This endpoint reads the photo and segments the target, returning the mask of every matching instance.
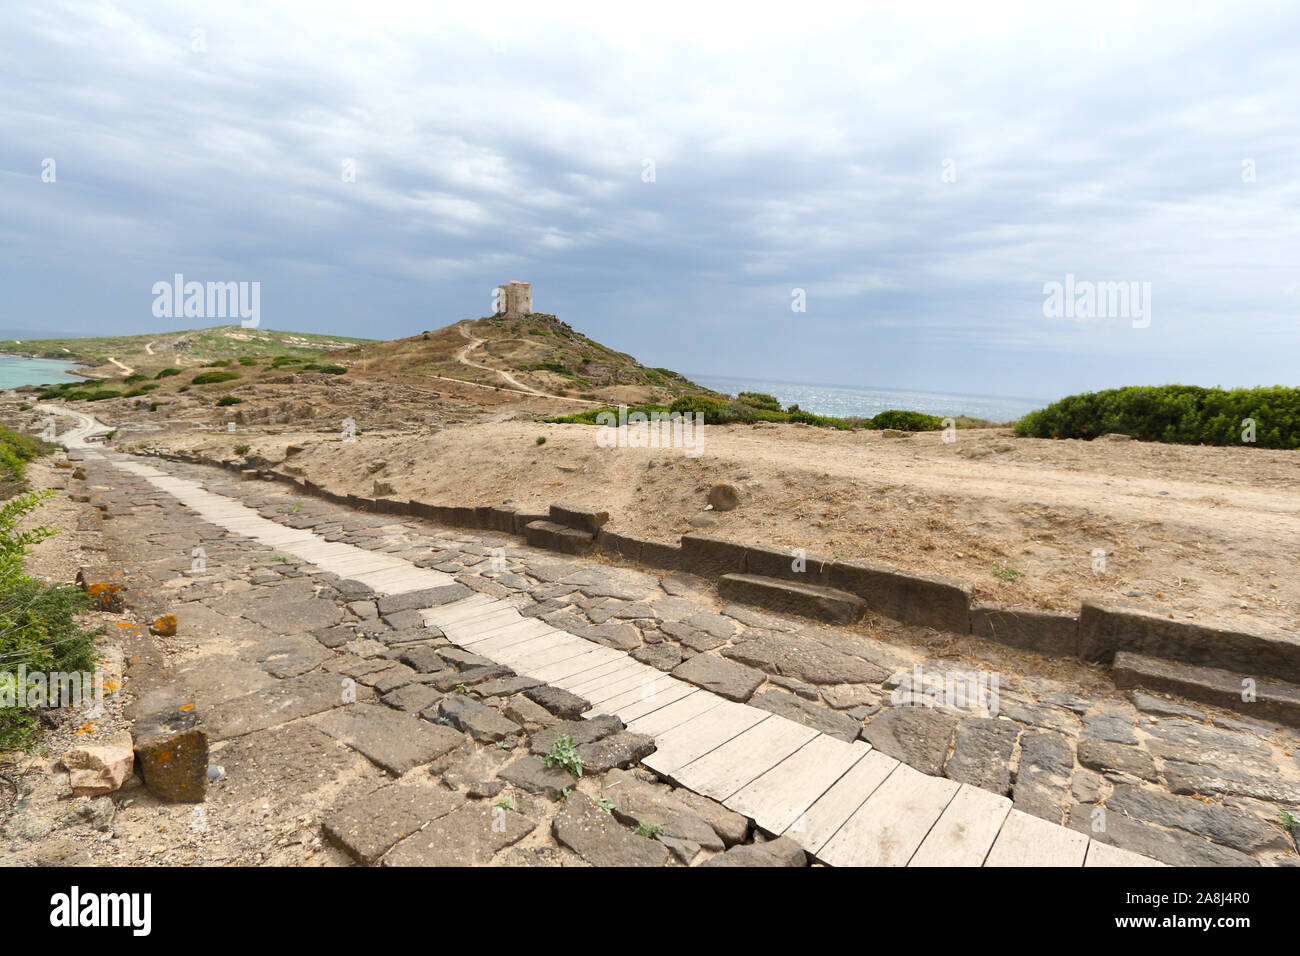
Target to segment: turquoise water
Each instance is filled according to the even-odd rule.
[[[853,416],[870,417],[889,409],[916,411],[939,416],[967,416],[999,422],[1011,421],[1050,402],[1044,400],[1018,397],[965,395],[905,390],[791,383],[693,374],[688,378],[711,389],[733,394],[743,391],[763,392],[776,397],[784,408],[796,403],[804,410],[818,414],[842,417]]]
[[[0,388],[12,388],[23,385],[35,385],[50,384],[79,379],[75,371],[80,367],[72,363],[47,359],[34,359],[4,354],[0,354]]]

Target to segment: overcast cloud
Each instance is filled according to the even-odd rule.
[[[1178,381],[1209,385],[1297,384],[1300,205],[1300,8],[1293,3],[1173,4],[1094,3],[1052,11],[1037,3],[880,6],[645,4],[478,4],[452,15],[428,4],[53,2],[9,7],[0,36],[0,327],[120,335],[196,325],[152,316],[152,285],[179,272],[196,281],[260,281],[263,326],[389,338],[488,313],[492,286],[514,278],[533,282],[535,307],[649,363],[697,373],[1050,398],[1081,389]],[[1043,316],[1044,284],[1066,278],[1151,283],[1151,322]],[[807,312],[791,311],[793,289],[806,290]],[[42,182],[44,159],[55,160],[56,182]],[[343,161],[355,161],[355,182],[344,182]]]

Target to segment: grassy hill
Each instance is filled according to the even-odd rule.
[[[324,352],[371,341],[365,339],[229,325],[202,329],[136,335],[0,341],[0,352],[36,357],[79,362],[91,367],[104,367],[109,374],[126,374],[109,359],[146,373],[170,366],[190,367],[220,360],[236,360],[241,357],[272,358],[279,356],[314,357]]]
[[[407,338],[354,347],[339,354],[353,364],[358,377],[392,380],[412,384],[447,378],[511,388],[510,380],[543,392],[595,401],[636,403],[671,400],[684,395],[712,395],[717,394],[669,369],[646,367],[629,354],[615,351],[575,330],[552,315],[536,313],[529,316],[497,316],[458,323]]]

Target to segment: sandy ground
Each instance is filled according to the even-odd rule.
[[[512,421],[450,426],[434,434],[366,435],[350,444],[333,434],[282,429],[272,436],[250,428],[235,436],[197,432],[157,437],[149,444],[234,458],[233,445],[248,443],[253,453],[280,462],[289,442],[308,446],[294,461],[314,480],[340,490],[370,495],[376,478],[393,484],[395,495],[448,504],[494,504],[509,501],[529,511],[563,499],[610,509],[612,528],[668,542],[696,528],[741,541],[952,575],[974,582],[978,598],[1017,605],[1072,609],[1086,596],[1117,598],[1191,618],[1248,618],[1293,631],[1300,616],[1300,580],[1291,572],[1300,558],[1300,453],[1245,448],[1184,447],[1125,441],[1058,441],[1015,438],[1006,428],[962,431],[947,445],[937,432],[899,438],[879,432],[837,432],[797,425],[706,427],[702,455],[691,459],[679,448],[599,448],[593,427]],[[708,490],[719,481],[739,489],[742,505],[727,513],[704,512]]]

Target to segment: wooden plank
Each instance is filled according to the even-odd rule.
[[[820,858],[833,866],[905,866],[961,786],[955,781],[927,775],[901,763],[826,844],[819,853]]]
[[[870,745],[858,740],[850,744],[824,734],[820,734],[784,760],[724,800],[726,806],[751,818],[763,829],[774,834],[781,834],[805,812],[846,773],[871,750]]]
[[[632,679],[640,678],[645,672],[655,670],[626,657],[624,662],[619,666],[606,672],[569,685],[567,689],[584,697],[609,685]]]
[[[467,648],[473,647],[476,652],[505,663],[528,657],[534,652],[553,645],[557,641],[572,643],[579,648],[578,640],[535,619],[521,618],[513,629],[499,633],[485,640],[463,645]]]
[[[661,734],[654,735],[659,749],[642,763],[659,773],[670,776],[681,768],[748,730],[760,722],[773,716],[767,712],[730,702],[725,702]]]
[[[600,706],[607,713],[612,713],[624,720],[622,711],[633,705],[659,702],[659,706],[663,706],[686,695],[693,686],[664,673],[650,683],[601,701]]]
[[[620,716],[630,730],[657,738],[673,728],[706,712],[725,703],[725,698],[697,688],[697,692],[662,707],[656,707],[644,714],[633,717]]]
[[[555,632],[557,640],[544,648],[539,646],[526,650],[499,656],[500,662],[508,665],[520,673],[535,677],[534,671],[555,664],[559,664],[585,653],[587,649],[580,640],[562,632]]]
[[[537,622],[533,619],[515,617],[515,618],[490,631],[486,637],[479,635],[460,644],[462,648],[473,649],[475,653],[500,661],[499,652],[507,651],[513,645],[547,638],[557,632],[551,631],[537,631]]]
[[[552,678],[549,682],[575,693],[578,686],[587,684],[609,675],[619,676],[627,667],[628,661],[626,655],[616,653],[616,657],[612,658],[606,658],[605,662],[598,664],[562,678]]]
[[[1107,844],[1102,843],[1094,839],[1090,839],[1084,867],[1164,867],[1168,865],[1145,856]]]
[[[480,616],[467,620],[442,624],[441,628],[450,639],[457,640],[457,635],[468,639],[489,633],[505,623],[520,619],[518,613],[511,607],[503,605]]]
[[[1082,866],[1086,857],[1089,839],[1086,835],[1012,808],[985,861],[987,867],[1009,867]]]
[[[1012,806],[1009,798],[963,783],[960,788],[910,861],[908,866],[963,867],[977,867],[983,864]]]
[[[898,760],[871,749],[786,829],[782,835],[790,836],[815,855],[834,836],[843,825],[899,766]]]
[[[597,689],[590,690],[584,695],[593,706],[603,708],[607,701],[633,694],[649,696],[653,691],[654,684],[666,675],[653,668],[646,670],[614,683],[605,685]]]
[[[618,659],[621,655],[609,648],[590,647],[583,653],[567,659],[535,668],[528,675],[550,683],[556,683],[573,677],[584,672]]]
[[[438,626],[439,622],[450,619],[456,614],[487,603],[493,600],[485,595],[476,594],[458,601],[432,608],[422,609],[420,612],[425,621],[426,625]]]
[[[482,603],[469,607],[461,608],[454,612],[449,612],[434,618],[436,625],[441,628],[474,622],[509,606],[499,601],[490,599]]]
[[[818,735],[817,730],[773,714],[741,734],[675,771],[674,777],[692,790],[722,801],[778,764]]]
[[[512,608],[507,608],[484,619],[465,625],[450,625],[451,630],[443,629],[449,636],[459,628],[467,628],[470,632],[456,642],[464,648],[490,646],[490,642],[500,638],[514,637],[515,641],[528,639],[528,633],[520,634],[517,626],[534,619],[524,618]]]
[[[466,648],[474,648],[476,652],[488,656],[494,656],[501,653],[519,654],[525,652],[524,648],[519,646],[545,636],[560,633],[537,619],[518,617],[508,627],[467,639],[459,645]]]

